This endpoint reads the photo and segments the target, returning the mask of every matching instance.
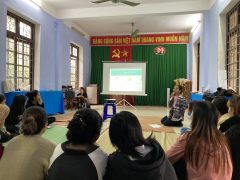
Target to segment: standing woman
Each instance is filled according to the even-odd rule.
[[[0,161],[0,173],[1,179],[12,180],[44,180],[45,176],[46,176],[49,164],[49,160],[54,150],[55,146],[52,142],[42,137],[43,132],[44,133],[47,126],[47,115],[44,109],[40,107],[29,107],[24,113],[21,125],[22,135],[17,136],[10,141],[5,148],[2,158]]]
[[[12,133],[13,134],[19,134],[20,126],[20,122],[22,118],[23,113],[25,109],[25,107],[26,97],[23,95],[16,95],[14,98],[12,103],[10,107],[10,112],[5,122],[5,126],[8,132]]]
[[[232,174],[232,165],[231,158],[226,138],[217,128],[218,116],[218,111],[214,105],[208,102],[199,102],[194,105],[193,110],[192,124],[191,125],[192,130],[189,132],[181,136],[173,146],[167,152],[167,156],[171,163],[173,164],[182,158],[185,158],[188,179],[195,180],[231,180]]]
[[[130,112],[123,111],[113,116],[110,123],[109,134],[111,142],[117,149],[117,151],[110,155],[109,158],[105,176],[104,180],[164,180],[177,180],[174,170],[172,166],[168,160],[162,148],[158,142],[150,136],[149,138],[145,139],[143,136],[141,126],[136,116]]]

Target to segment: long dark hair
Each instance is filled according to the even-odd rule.
[[[79,110],[74,114],[73,118],[69,123],[67,129],[68,127],[68,131],[66,135],[68,140],[73,144],[91,144],[95,142],[100,134],[100,132],[102,125],[102,118],[99,113],[95,110],[91,109],[87,109],[85,108],[80,110]]]
[[[5,96],[2,94],[0,94],[0,104],[5,100]]]
[[[147,145],[151,143],[154,140],[151,135],[146,140],[143,136],[142,129],[140,124],[136,116],[130,112],[126,111],[122,111],[119,113],[115,114],[112,118],[110,122],[109,134],[111,142],[119,151],[124,153],[125,154],[130,155],[134,157],[139,157],[140,153],[135,150],[135,146]]]
[[[35,99],[33,98],[37,98],[36,97],[39,93],[39,91],[37,90],[33,90],[29,92],[25,95],[28,97],[28,101],[32,101]]]
[[[192,167],[198,169],[202,163],[204,164],[206,170],[210,157],[214,159],[214,164],[213,164],[215,172],[219,172],[220,168],[230,166],[226,163],[228,159],[227,154],[229,150],[226,138],[217,128],[218,116],[218,110],[214,105],[209,102],[200,101],[195,104],[193,108],[192,129],[187,135],[187,141],[185,151],[185,156],[186,162],[190,163]],[[202,159],[204,157],[206,157],[207,161],[203,162]],[[204,156],[200,156],[201,153]]]
[[[228,108],[227,104],[228,100],[224,97],[218,97],[214,98],[212,102],[216,107],[218,110],[220,114],[220,115],[224,115],[224,114],[228,113]]]
[[[26,97],[23,95],[16,95],[14,98],[12,103],[10,107],[10,111],[16,113],[14,114],[22,115],[25,109],[25,105]]]
[[[80,90],[83,90],[83,94],[82,95],[85,97],[87,97],[86,89],[84,87],[80,87]],[[81,91],[79,92],[81,93]]]

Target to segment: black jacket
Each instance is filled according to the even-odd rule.
[[[12,134],[17,134],[21,133],[18,131],[20,131],[19,124],[21,120],[22,117],[21,116],[23,115],[24,109],[23,110],[15,109],[10,108],[10,112],[8,116],[5,121],[5,126],[8,132],[10,132]]]
[[[10,112],[8,116],[5,121],[5,126],[12,125],[18,125],[21,120],[20,117],[22,114],[20,114],[10,110]]]
[[[77,96],[83,96],[84,98],[88,98],[86,91],[85,93],[81,94],[83,93],[78,93]]]
[[[232,153],[233,170],[232,180],[240,180],[240,139],[240,123],[238,123],[238,124],[230,128],[225,134],[229,141],[230,145],[231,155]]]
[[[50,166],[46,180],[97,180],[102,179],[102,175],[105,169],[107,161],[107,157],[98,147],[93,145],[86,150],[85,151],[81,150],[76,150],[67,148],[67,146],[68,142],[66,142],[62,144],[57,146],[51,159],[52,163]]]
[[[225,121],[225,122],[221,124],[219,130],[222,132],[226,132],[228,129],[237,124],[240,123],[240,116],[238,115],[231,117]]]
[[[0,146],[2,142],[3,143],[4,143],[10,140],[15,136],[11,134],[9,134],[0,130]]]
[[[164,151],[161,147],[157,142],[153,141],[152,145],[150,146],[154,149],[144,157],[140,159],[133,161],[129,159],[126,155],[118,151],[110,155],[109,158],[105,176],[103,180],[177,180],[177,178],[174,170],[172,166],[165,155]]]
[[[26,109],[33,106],[38,106],[44,108],[44,103],[40,104],[42,105],[39,104],[35,105],[32,101],[28,100],[26,106],[25,107]]]

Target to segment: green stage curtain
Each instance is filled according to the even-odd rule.
[[[110,61],[109,53],[109,49],[111,48],[104,46],[96,46],[91,48],[91,83],[93,84],[97,84],[98,86],[99,92],[103,91],[102,90],[102,79],[103,69],[103,65],[102,61]],[[100,99],[100,104],[102,104],[104,103],[104,99],[105,99],[109,96],[104,95],[100,95],[99,101]]]
[[[135,96],[135,105],[161,105],[165,106],[167,102],[167,88],[171,88],[171,92],[174,85],[174,80],[178,78],[186,78],[187,66],[187,44],[166,44],[161,46],[165,47],[166,51],[165,55],[155,55],[154,50],[158,45],[152,45],[132,46],[132,55],[133,61],[140,61],[147,62],[146,83],[146,94],[148,94],[146,97],[142,96]]]

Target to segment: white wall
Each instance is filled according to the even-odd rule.
[[[196,61],[194,57],[195,55],[194,49],[194,45],[200,38],[200,90],[203,86],[214,92],[218,86],[225,86],[218,80],[220,79],[218,75],[221,70],[225,70],[226,48],[226,13],[239,1],[235,0],[217,0],[213,6],[207,11],[203,13],[203,20],[198,30],[195,30],[192,35],[191,42],[191,54],[192,52],[191,59],[192,65],[191,70],[192,68],[191,78],[194,82],[193,90],[197,89],[196,88],[196,75],[195,65]]]
[[[191,52],[190,59],[190,67],[189,65],[190,73],[190,79],[192,82],[192,92],[197,91],[197,54],[197,43],[199,43],[199,41],[201,46],[201,39],[199,38],[203,35],[201,34],[202,32],[203,24],[201,21],[200,23],[197,28],[196,28],[191,36],[190,43],[191,49],[190,47]],[[200,88],[201,90],[201,86],[199,86]],[[200,80],[201,82],[201,77]],[[201,68],[201,65],[200,66]]]
[[[70,85],[70,52],[69,50],[71,41],[82,47],[83,59],[82,57],[83,65],[83,70],[81,74],[82,84],[84,86],[88,85],[90,81],[91,59],[91,50],[90,46],[89,41],[68,27],[60,20],[56,19],[42,10],[38,7],[34,6],[27,0],[0,0],[0,20],[1,24],[0,29],[0,85],[6,78],[6,23],[7,9],[27,19],[32,22],[36,25],[35,61],[34,74],[35,74],[34,81],[34,88],[42,90],[60,90],[62,85]],[[2,90],[1,85],[0,87],[0,93]]]

